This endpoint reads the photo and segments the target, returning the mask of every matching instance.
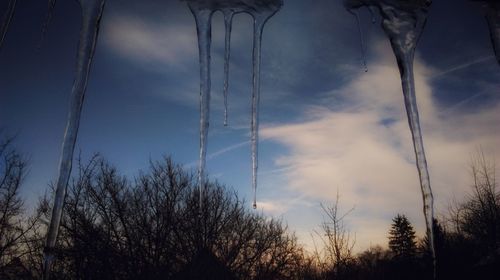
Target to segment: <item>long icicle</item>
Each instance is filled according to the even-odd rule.
[[[252,184],[254,192],[254,201],[253,205],[255,209],[256,207],[257,170],[258,154],[258,109],[260,94],[260,66],[261,40],[263,28],[268,19],[274,15],[283,5],[283,0],[228,1],[226,0],[214,0],[210,1],[202,0],[186,0],[190,9],[196,20],[200,61],[200,109],[201,113],[200,120],[200,151],[198,175],[198,181],[200,193],[199,203],[201,216],[202,205],[203,201],[204,175],[209,124],[210,92],[210,54],[211,32],[211,17],[213,13],[218,10],[223,11],[226,28],[225,69],[224,98],[225,96],[225,124],[227,124],[227,101],[230,49],[230,41],[232,20],[233,14],[245,12],[251,14],[254,19],[253,73],[252,112],[252,137],[252,161],[253,177]]]
[[[496,56],[497,61],[500,65],[500,1],[490,1],[485,4],[486,16],[487,21],[490,32],[490,36],[494,52]]]
[[[254,15],[254,31],[253,54],[253,81],[252,104],[251,133],[252,157],[252,178],[253,200],[253,207],[255,210],[257,206],[256,201],[258,163],[258,140],[259,118],[260,89],[260,76],[261,54],[262,33],[265,23],[268,18],[258,15]]]
[[[56,191],[53,204],[51,220],[48,230],[44,252],[43,275],[43,279],[48,279],[51,265],[54,259],[54,251],[63,209],[65,195],[72,167],[73,154],[77,137],[82,108],[93,57],[95,51],[98,35],[100,22],[104,8],[105,0],[81,0],[80,3],[82,10],[82,24],[77,57],[76,74],[70,98],[70,106],[62,148],[59,169],[59,174],[56,185]]]
[[[225,34],[225,45],[224,68],[224,86],[223,90],[224,100],[224,126],[228,126],[228,99],[229,77],[229,68],[231,41],[232,26],[232,22],[234,14],[234,10],[224,10]]]
[[[423,139],[420,124],[416,95],[413,66],[414,60],[414,56],[417,44],[423,32],[427,18],[427,13],[432,1],[428,1],[416,4],[411,10],[407,9],[398,9],[391,4],[387,4],[380,2],[380,10],[384,19],[382,25],[386,34],[390,40],[392,48],[397,60],[401,78],[404,101],[413,142],[417,168],[419,176],[423,202],[423,210],[432,258],[435,278],[437,269],[434,236],[434,202],[424,147]],[[394,12],[395,7],[398,13]]]
[[[2,49],[3,43],[8,29],[10,25],[10,23],[13,17],[16,5],[16,0],[10,0],[8,4],[8,6],[2,18],[2,20],[0,28],[0,50]]]
[[[357,24],[359,37],[360,41],[362,56],[363,63],[365,72],[368,72],[367,62],[366,53],[366,47],[363,34],[360,20],[359,15],[356,11],[349,10],[350,13],[356,18],[356,22]]]
[[[416,163],[419,175],[424,204],[423,208],[431,249],[434,255],[433,226],[434,213],[433,204],[433,197],[428,169],[420,123],[415,90],[413,63],[413,54],[410,56],[398,57],[397,59],[402,66],[400,67],[404,99],[409,125],[411,131],[416,159]]]
[[[200,140],[199,159],[198,176],[199,198],[199,213],[201,217],[203,202],[203,197],[205,186],[205,173],[206,157],[208,140],[210,105],[211,84],[210,65],[211,27],[211,20],[213,11],[206,9],[199,10],[190,6],[192,12],[195,18],[197,30],[199,52],[200,72]]]
[[[432,256],[434,272],[434,278],[436,278],[436,257],[434,239],[434,230],[433,226],[434,216],[434,202],[433,197],[421,130],[416,97],[413,67],[415,50],[419,39],[424,29],[428,11],[432,1],[428,0],[403,1],[381,0],[376,1],[372,0],[345,0],[344,5],[348,10],[365,6],[377,6],[383,18],[382,26],[386,34],[390,41],[392,48],[397,60],[401,78],[404,101],[413,142],[423,201],[423,211],[426,223],[427,235],[429,239],[429,245]]]
[[[423,203],[423,209],[429,241],[429,245],[432,253],[434,270],[434,278],[436,278],[436,260],[434,238],[434,227],[433,223],[434,219],[434,201],[428,169],[420,123],[415,90],[413,63],[413,52],[411,55],[398,57],[397,58],[400,69],[405,106],[408,118],[408,121],[412,137],[418,172],[420,181]]]
[[[48,0],[48,8],[47,12],[42,28],[41,37],[40,35],[40,40],[38,43],[38,47],[36,48],[40,49],[43,42],[48,31],[48,27],[52,18],[52,15],[55,7],[56,1],[57,0]]]

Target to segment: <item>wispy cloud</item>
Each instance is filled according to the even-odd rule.
[[[411,139],[404,108],[398,71],[393,62],[392,54],[380,47],[377,52],[380,59],[372,64],[368,73],[355,79],[345,86],[331,94],[340,95],[347,106],[339,106],[329,103],[306,110],[304,122],[266,127],[262,131],[263,137],[282,144],[290,150],[288,154],[275,159],[275,163],[285,178],[289,191],[301,194],[318,201],[333,201],[339,188],[343,205],[356,205],[356,209],[350,216],[350,227],[357,232],[357,248],[365,248],[372,242],[385,244],[385,238],[390,220],[396,213],[406,213],[422,235],[424,229],[421,195]],[[453,195],[463,196],[468,189],[470,179],[467,172],[469,155],[480,145],[494,159],[500,159],[500,151],[497,147],[500,137],[500,128],[498,124],[500,117],[500,103],[472,112],[451,111],[444,117],[438,113],[441,109],[435,102],[433,89],[429,81],[433,73],[442,73],[416,59],[416,85],[425,145],[438,212],[444,211]],[[293,225],[294,217],[287,217]],[[275,208],[282,209],[268,201]]]
[[[106,45],[113,50],[122,55],[138,62],[168,65],[173,65],[177,67],[182,66],[187,58],[191,59],[197,55],[197,43],[196,32],[193,26],[172,22],[166,23],[146,21],[138,17],[128,15],[116,15],[108,19],[103,31],[107,36],[102,36]]]
[[[491,55],[488,56],[482,57],[481,57],[468,62],[445,69],[437,73],[432,76],[433,79],[439,78],[441,77],[457,71],[466,69],[477,64],[485,62],[491,60],[495,60],[495,56]]]
[[[242,142],[233,144],[229,146],[225,147],[207,155],[206,158],[207,161],[211,160],[225,154],[237,149],[241,148],[250,144],[250,141],[244,141]],[[193,161],[189,163],[188,163],[183,166],[185,168],[191,168],[197,166],[198,162],[199,161]]]
[[[250,141],[246,141],[238,143],[237,143],[227,147],[221,149],[215,152],[208,155],[207,159],[212,159],[217,157],[221,155],[236,149],[246,146],[250,144]]]

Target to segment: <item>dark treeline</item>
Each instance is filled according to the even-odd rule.
[[[427,238],[419,240],[410,222],[405,215],[396,215],[388,232],[388,248],[375,246],[357,254],[353,254],[354,239],[344,225],[343,218],[351,212],[339,213],[339,197],[331,206],[322,206],[327,218],[316,232],[316,237],[321,241],[316,252],[308,252],[299,245],[296,238],[281,220],[271,219],[248,209],[236,193],[216,182],[207,182],[201,212],[195,177],[168,158],[158,162],[152,162],[149,169],[133,179],[125,178],[99,155],[86,162],[79,161],[68,189],[51,279],[347,279],[357,280],[400,279],[433,279],[433,273],[439,279],[490,279],[494,275],[500,275],[500,196],[496,188],[494,169],[480,154],[471,165],[473,184],[469,196],[462,202],[454,202],[447,213],[434,222],[438,270],[434,271]],[[28,215],[19,193],[26,170],[26,160],[14,149],[11,141],[3,141],[0,146],[0,279],[41,279],[44,238],[51,211],[48,196],[41,198],[33,214]]]

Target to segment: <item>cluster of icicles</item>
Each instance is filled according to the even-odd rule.
[[[248,13],[254,18],[253,79],[251,131],[252,149],[252,185],[254,193],[253,207],[256,208],[256,199],[258,151],[258,116],[260,89],[260,60],[262,32],[266,23],[283,5],[282,0],[185,0],[189,6],[196,21],[199,48],[200,74],[200,149],[198,176],[200,196],[200,209],[203,195],[209,118],[211,84],[210,70],[211,18],[214,12],[219,11],[223,12],[226,30],[225,43],[225,62],[224,101],[225,107],[224,122],[227,126],[227,102],[231,29],[233,16],[238,13]],[[414,146],[424,205],[424,213],[431,250],[434,257],[433,226],[433,200],[419,120],[413,74],[413,60],[416,46],[424,28],[431,0],[345,0],[344,4],[348,11],[355,15],[359,26],[359,18],[353,10],[364,6],[378,9],[383,19],[382,26],[390,41],[399,66],[406,109]],[[82,22],[77,57],[76,73],[71,94],[69,113],[63,142],[51,220],[48,230],[44,255],[44,279],[48,278],[62,213],[66,188],[70,177],[74,150],[87,83],[98,36],[100,21],[104,8],[105,0],[77,0],[81,7]],[[496,57],[500,64],[500,2],[495,0],[470,0],[481,2],[485,12]],[[9,0],[0,24],[0,51],[15,9],[16,0]],[[49,0],[49,10],[42,34],[46,31],[56,0]],[[359,28],[363,53],[365,48],[361,31]],[[364,61],[366,70],[366,59]]]
[[[224,14],[225,30],[225,37],[224,90],[224,101],[225,107],[224,120],[224,124],[227,125],[227,105],[230,47],[231,33],[233,16],[238,13],[248,13],[253,17],[254,21],[253,46],[253,79],[252,102],[251,132],[253,207],[255,210],[256,206],[257,172],[258,166],[258,136],[259,116],[260,84],[261,46],[263,28],[267,21],[281,8],[283,4],[282,0],[240,0],[236,1],[226,0],[186,0],[196,22],[199,52],[200,70],[200,141],[198,177],[199,190],[200,194],[199,201],[201,210],[205,181],[205,170],[209,123],[211,86],[210,65],[211,23],[213,12],[220,11]]]

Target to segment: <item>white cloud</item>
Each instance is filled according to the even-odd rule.
[[[180,19],[172,18],[167,21],[162,18],[149,19],[145,20],[139,17],[132,15],[123,14],[121,15],[114,15],[106,20],[103,30],[104,35],[102,37],[107,47],[128,58],[137,62],[158,65],[169,65],[175,67],[181,67],[187,63],[198,63],[198,43],[194,18],[189,19],[185,18]],[[231,36],[231,42],[233,49],[241,44],[246,44],[251,43],[252,33],[251,25],[244,20],[241,25],[241,15],[236,15],[240,21],[236,21],[235,26],[239,32],[233,32]],[[212,23],[212,57],[218,59],[222,58],[224,54],[214,52],[215,48],[224,44],[224,39],[225,33],[221,28],[222,16],[218,13],[214,13]]]
[[[286,211],[287,209],[286,203],[282,201],[274,201],[270,200],[272,201],[259,201],[258,205],[258,209],[272,215],[280,215]]]
[[[104,45],[114,53],[149,71],[156,71],[165,76],[165,80],[154,85],[153,94],[167,99],[178,104],[195,108],[199,106],[200,99],[199,94],[199,62],[198,41],[193,17],[189,13],[181,17],[163,18],[142,18],[136,15],[124,14],[116,14],[109,17],[104,23],[102,37]],[[243,82],[234,78],[241,70],[250,75],[252,69],[234,62],[239,50],[244,46],[251,46],[253,41],[253,26],[246,15],[240,13],[235,17],[231,39],[232,57],[230,69],[230,91],[229,95],[230,109],[243,107],[248,105],[248,98],[233,93],[251,91],[251,80]],[[225,31],[222,14],[218,12],[213,15],[212,26],[211,61],[212,88],[211,103],[212,109],[223,110],[222,88],[223,80],[223,66],[225,35]],[[246,55],[251,56],[250,48]]]
[[[397,213],[407,214],[420,233],[424,232],[421,195],[411,139],[404,108],[399,75],[393,56],[383,44],[379,44],[377,50],[380,59],[370,66],[370,71],[332,94],[341,95],[346,102],[343,107],[326,101],[324,106],[310,108],[305,113],[306,122],[269,126],[262,129],[262,137],[282,144],[290,150],[288,154],[275,159],[275,164],[284,170],[283,174],[290,192],[299,193],[317,201],[333,201],[339,188],[342,205],[348,208],[355,206],[355,210],[350,216],[350,226],[356,233],[358,250],[377,243],[385,244],[390,219]],[[497,147],[500,138],[499,120],[500,104],[472,112],[451,111],[447,115],[437,114],[442,108],[438,108],[433,97],[433,90],[428,81],[437,71],[424,64],[417,57],[415,71],[417,95],[425,145],[437,211],[443,213],[452,197],[462,197],[468,189],[470,179],[467,170],[469,157],[480,145],[486,154],[496,160],[500,159],[500,151]],[[291,225],[300,224],[294,217],[287,217]],[[278,208],[284,213],[290,209]],[[319,225],[322,217],[317,217]]]
[[[124,56],[137,61],[145,63],[157,63],[167,65],[182,66],[186,59],[191,59],[198,56],[196,32],[195,28],[191,25],[187,25],[174,22],[166,24],[148,22],[144,21],[137,17],[121,15],[112,17],[108,20],[103,30],[106,34],[103,38],[107,46]]]

